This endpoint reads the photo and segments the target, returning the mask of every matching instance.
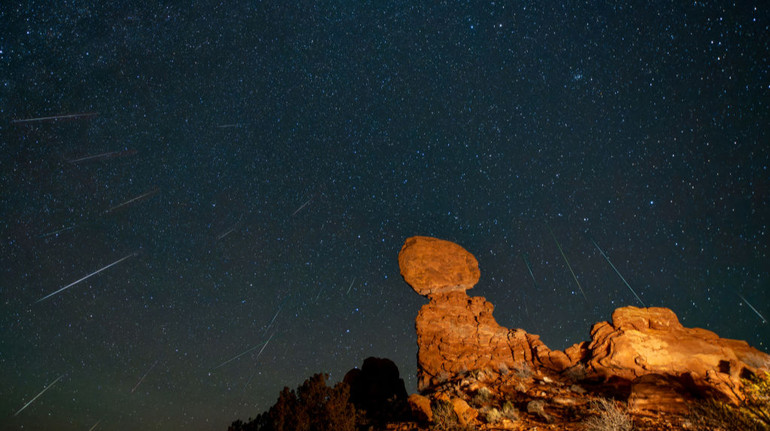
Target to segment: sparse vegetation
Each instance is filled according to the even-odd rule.
[[[699,427],[705,429],[718,429],[728,431],[757,431],[770,429],[770,373],[766,372],[761,376],[743,380],[745,400],[739,405],[734,406],[725,402],[714,400],[708,400],[695,405],[691,410],[691,421]]]
[[[633,423],[629,415],[613,401],[605,398],[601,398],[591,403],[591,408],[598,411],[598,415],[589,418],[583,422],[584,428],[588,431],[629,431],[633,429]]]
[[[441,385],[449,381],[449,380],[451,376],[447,371],[443,370],[434,378],[438,385]]]
[[[316,374],[307,380],[295,391],[286,387],[282,390],[276,403],[266,412],[260,415],[255,419],[246,423],[239,421],[233,422],[229,429],[231,431],[354,431],[356,427],[356,411],[349,399],[349,386],[341,381],[333,387],[326,387],[327,374]]]
[[[496,408],[492,408],[487,410],[486,410],[484,414],[485,421],[490,424],[493,424],[501,421],[503,417],[502,413],[497,409]]]
[[[533,376],[533,372],[529,364],[525,363],[521,363],[514,367],[514,374],[517,378],[522,380],[527,379]]]
[[[492,397],[492,392],[489,388],[485,387],[481,387],[473,398],[472,400],[472,404],[477,407],[482,407],[488,405]]]
[[[507,375],[510,371],[507,365],[506,364],[501,362],[498,366],[498,370],[500,374],[504,376]]]
[[[439,400],[432,405],[433,417],[433,424],[431,429],[435,431],[450,431],[458,426],[458,419],[456,414],[453,409],[452,404],[446,401]]]
[[[545,401],[538,399],[530,401],[527,405],[527,412],[536,415],[547,422],[550,423],[554,420],[549,414],[545,412]]]
[[[587,375],[587,371],[584,365],[580,363],[564,371],[563,375],[569,379],[573,382],[579,382],[585,379]]]
[[[503,404],[502,409],[502,416],[513,421],[518,420],[519,414],[518,410],[514,406],[511,402],[506,400]]]

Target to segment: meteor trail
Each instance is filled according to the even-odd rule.
[[[267,332],[273,324],[277,317],[281,311],[282,307],[282,305],[281,305],[276,312],[268,325],[264,331],[265,332]]]
[[[550,227],[551,226],[546,225],[560,252],[565,261],[565,262],[571,273],[582,295],[588,304],[588,300],[569,262],[560,244],[556,238]]]
[[[156,360],[153,364],[147,371],[140,379],[136,385],[135,385],[131,391],[131,393],[135,393],[134,392],[139,386],[146,377],[150,372],[156,366],[158,362],[158,360]]]
[[[85,276],[80,279],[61,288],[60,289],[45,296],[36,301],[35,303],[38,303],[55,295],[67,289],[72,286],[81,282],[93,276],[129,258],[137,255],[137,253],[132,253],[100,269]]]
[[[751,303],[744,297],[739,293],[737,295],[747,304],[762,321],[763,324],[767,323],[767,321]]]
[[[306,206],[310,203],[313,198],[312,197],[306,201],[290,215],[293,216],[297,214],[299,212]]]
[[[636,298],[642,305],[643,307],[647,307],[637,294],[631,287],[629,284],[610,260],[609,258],[592,238],[591,241],[596,247],[600,252],[601,254],[621,279]]]
[[[39,238],[43,238],[51,236],[58,236],[58,234],[71,229],[75,228],[75,224],[71,226],[65,227],[58,230],[42,234],[37,237]]]
[[[130,204],[134,202],[149,196],[153,195],[159,191],[157,187],[152,190],[128,200],[122,203],[112,207],[106,210],[105,213],[109,213],[115,210]]]
[[[44,393],[51,387],[61,379],[65,374],[63,374],[60,376],[47,386],[44,389],[28,402],[14,414],[14,417],[18,415],[33,402]]]
[[[355,281],[355,277],[354,277],[348,289],[347,290],[346,295],[349,294],[349,293],[352,288]]]
[[[36,122],[51,121],[67,119],[75,119],[93,117],[99,114],[95,112],[89,112],[87,113],[81,113],[71,114],[52,116],[23,119],[12,120],[11,123],[14,124],[19,124]]]
[[[528,270],[531,277],[532,278],[534,287],[537,289],[538,287],[533,273],[529,262],[526,254],[522,254],[522,257]]]
[[[221,240],[237,229],[238,229],[241,223],[242,215],[237,222],[229,229],[221,234],[217,236],[217,241]]]
[[[265,343],[259,344],[246,350],[243,352],[225,361],[212,369],[213,371],[233,361],[250,352],[255,350],[260,347],[262,347],[257,356],[257,359],[261,353],[275,334],[272,334]]]
[[[93,155],[85,156],[75,159],[70,159],[66,160],[68,163],[75,164],[80,162],[96,160],[102,160],[121,157],[124,156],[130,156],[135,154],[138,152],[135,150],[124,150],[122,151],[115,151],[102,153]]]

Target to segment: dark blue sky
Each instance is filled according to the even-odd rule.
[[[481,263],[482,281],[468,294],[485,296],[495,305],[497,322],[538,334],[553,349],[586,340],[592,323],[608,319],[615,307],[640,304],[593,244],[600,246],[646,305],[671,307],[686,326],[704,327],[767,351],[770,308],[768,135],[770,78],[767,6],[762,2],[548,2],[443,2],[427,6],[404,2],[252,2],[214,6],[207,2],[190,4],[25,2],[0,9],[0,403],[1,429],[122,429],[219,429],[269,408],[283,386],[295,387],[314,372],[329,372],[333,382],[368,356],[390,357],[397,363],[410,391],[415,391],[416,350],[414,319],[424,301],[400,278],[396,255],[407,236],[427,235],[455,241],[473,253]],[[13,120],[79,113],[99,114],[76,119],[20,123]],[[583,299],[550,233],[549,226],[572,266],[588,300]],[[122,261],[42,301],[35,301],[125,257]],[[53,381],[47,391],[14,417],[16,412]]]

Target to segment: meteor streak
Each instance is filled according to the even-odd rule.
[[[255,350],[260,347],[262,347],[257,356],[257,359],[264,349],[275,334],[272,334],[267,341],[261,344],[256,345],[229,359],[220,364],[212,369],[213,371],[241,357],[246,354]]]
[[[38,303],[55,295],[67,289],[72,286],[81,282],[121,262],[129,258],[137,255],[137,253],[132,253],[100,269],[85,276],[80,279],[61,288],[60,289],[45,296],[35,302]]]
[[[52,116],[23,119],[12,120],[11,123],[14,124],[19,124],[37,122],[49,121],[53,121],[67,119],[73,119],[86,118],[93,117],[99,114],[95,112],[88,112],[86,113],[81,113]]]
[[[93,155],[85,156],[75,159],[69,159],[65,160],[69,163],[74,164],[81,162],[96,160],[101,160],[121,157],[124,156],[130,156],[135,154],[138,152],[135,150],[124,150],[122,151],[115,151],[102,153]]]
[[[767,321],[753,305],[744,297],[739,293],[737,295],[741,298],[762,321],[763,324],[767,323]]]
[[[112,207],[106,210],[105,213],[110,213],[117,209],[121,208],[130,204],[134,202],[153,195],[159,191],[157,187],[152,190],[128,200],[122,203]]]
[[[522,257],[533,281],[533,285],[537,290],[538,286],[533,273],[529,262],[526,254],[522,254]]]
[[[39,238],[43,238],[51,236],[57,236],[61,233],[65,231],[70,230],[75,228],[75,225],[70,225],[72,226],[65,227],[58,230],[42,234],[37,237]]]
[[[546,225],[560,252],[565,261],[565,262],[571,273],[582,295],[588,304],[588,300],[568,260],[560,244],[556,238],[550,227],[551,226]]]
[[[632,289],[630,285],[620,273],[618,270],[610,260],[609,258],[592,238],[591,240],[592,242],[600,252],[601,254],[621,279],[636,298],[642,305],[643,307],[647,307],[644,303],[634,290]]]
[[[311,202],[313,198],[312,197],[306,201],[298,208],[290,215],[293,216],[297,214],[299,212]]]
[[[17,416],[33,402],[44,393],[64,376],[64,374],[60,376],[47,386],[39,393],[28,402],[13,415]]]
[[[281,311],[282,307],[282,305],[281,305],[276,312],[268,325],[265,329],[264,332],[267,332],[271,327],[275,321],[277,317]]]
[[[349,293],[353,286],[355,281],[355,277],[354,277],[348,289],[347,290],[346,295],[349,294]]]
[[[140,379],[136,385],[135,385],[131,391],[131,393],[135,393],[134,392],[139,386],[150,372],[156,366],[158,362],[158,360],[156,360],[153,364],[147,371]]]

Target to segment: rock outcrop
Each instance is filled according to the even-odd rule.
[[[595,324],[591,331],[592,341],[586,346],[582,344],[585,367],[588,375],[605,379],[618,378],[632,381],[632,394],[643,387],[646,393],[652,392],[649,386],[650,377],[640,380],[643,376],[656,376],[657,381],[667,380],[683,387],[686,392],[722,397],[734,403],[742,399],[742,380],[756,374],[761,370],[770,370],[770,355],[753,348],[743,341],[720,338],[716,333],[700,328],[685,328],[671,309],[657,307],[639,308],[629,306],[617,309],[612,315],[612,323],[602,322]],[[666,404],[671,408],[675,408],[676,400],[671,400]],[[640,402],[635,405],[642,409],[644,404]]]
[[[687,412],[686,403],[694,398],[715,397],[737,403],[742,397],[742,379],[770,369],[770,355],[753,348],[743,341],[724,339],[707,330],[682,327],[673,311],[665,308],[622,307],[613,312],[612,322],[599,322],[591,329],[591,341],[579,343],[562,351],[549,349],[537,336],[520,329],[510,329],[500,326],[493,317],[493,305],[481,297],[468,297],[465,292],[478,282],[480,275],[476,259],[462,247],[451,242],[425,237],[408,238],[399,255],[399,263],[403,277],[419,294],[427,296],[431,301],[422,307],[416,319],[418,343],[418,389],[424,393],[432,393],[449,381],[456,381],[469,372],[483,371],[495,375],[497,385],[516,387],[518,392],[532,395],[549,393],[543,388],[549,382],[557,382],[562,389],[551,394],[565,406],[579,402],[572,395],[584,393],[583,387],[627,401],[631,412]],[[566,390],[574,382],[581,382],[580,386]],[[479,389],[470,385],[471,392]],[[518,377],[511,380],[509,373]]]
[[[407,239],[399,254],[399,265],[401,273],[405,280],[418,294],[427,296],[456,291],[463,292],[471,288],[478,282],[480,275],[477,261],[473,255],[458,245],[452,242],[429,237],[416,236]]]

